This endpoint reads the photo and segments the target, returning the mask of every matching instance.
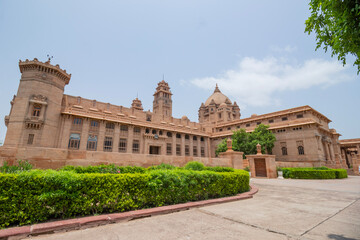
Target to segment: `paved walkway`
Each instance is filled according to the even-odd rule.
[[[251,179],[252,183],[259,187],[259,192],[251,199],[203,207],[175,213],[102,226],[82,230],[31,237],[33,239],[62,239],[76,240],[81,239],[202,239],[210,240],[215,239],[293,239],[342,239],[347,240],[360,239],[360,177],[351,176],[347,179],[335,180],[292,180],[270,179]]]

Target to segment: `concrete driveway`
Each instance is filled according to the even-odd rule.
[[[259,187],[259,192],[251,199],[208,206],[170,214],[134,220],[129,222],[118,223],[82,230],[31,237],[33,239],[67,239],[71,240],[86,239],[205,239],[333,239],[360,239],[360,177],[351,176],[347,179],[333,180],[296,180],[274,179],[251,179],[252,183]]]

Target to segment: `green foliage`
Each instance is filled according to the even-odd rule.
[[[162,163],[159,165],[152,166],[146,169],[149,171],[157,170],[161,169],[165,169],[169,170],[176,169],[176,167],[172,165],[163,163]]]
[[[223,139],[217,146],[216,150],[215,151],[216,156],[218,156],[220,152],[226,152],[227,148],[227,139]]]
[[[241,129],[238,131],[234,131],[232,137],[232,146],[234,151],[244,152],[245,155],[252,154],[257,154],[256,146],[259,142],[262,148],[262,153],[271,153],[274,146],[274,142],[276,141],[275,135],[268,129],[269,125],[259,124],[252,133],[247,133],[245,129]],[[225,152],[227,149],[226,139],[225,139],[217,146],[216,153],[217,154],[221,152]]]
[[[344,169],[332,169],[325,167],[316,167],[312,168],[282,168],[284,178],[306,179],[334,179],[347,178],[347,171]]]
[[[184,169],[198,171],[203,171],[205,168],[204,164],[196,161],[192,161],[188,162],[185,166]]]
[[[118,174],[127,173],[143,173],[147,170],[146,169],[142,167],[132,166],[116,166],[113,164],[107,165],[101,164],[103,165],[93,166],[66,166],[60,169],[60,171],[73,171],[76,173],[120,173]]]
[[[336,176],[337,179],[347,178],[348,177],[347,172],[345,169],[334,169]]]
[[[239,170],[232,172],[198,171],[180,169],[166,170],[153,170],[142,173],[111,174],[107,173],[93,173],[79,174],[74,171],[79,167],[65,167],[69,170],[58,171],[50,170],[36,170],[20,172],[14,174],[0,173],[0,228],[15,225],[22,225],[45,221],[51,219],[117,212],[153,207],[232,195],[249,190],[249,176],[245,171]]]
[[[5,173],[13,173],[25,171],[29,171],[31,170],[33,166],[26,160],[25,161],[21,160],[18,160],[18,165],[11,166],[7,164],[9,163],[5,161],[2,167],[0,167],[0,172]]]
[[[332,51],[332,56],[337,55],[340,62],[341,60],[344,66],[346,63],[346,55],[350,54],[355,56],[355,61],[353,65],[358,67],[358,75],[360,71],[360,0],[311,0],[309,4],[311,12],[310,17],[305,21],[306,26],[305,31],[309,34],[314,31],[316,35],[317,45],[316,50],[320,48],[323,44],[326,53],[330,46]]]
[[[250,170],[249,166],[246,166],[244,169],[245,171],[250,172]]]
[[[218,172],[233,172],[236,170],[230,167],[223,167],[217,166],[215,167],[205,167],[205,169],[203,170]]]

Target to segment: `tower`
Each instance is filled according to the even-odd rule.
[[[35,145],[39,147],[56,147],[55,136],[57,135],[60,121],[61,105],[65,86],[70,82],[71,74],[66,73],[66,70],[62,70],[59,65],[54,66],[50,64],[50,59],[46,62],[41,62],[35,58],[31,62],[27,59],[24,61],[19,60],[19,66],[21,74],[20,82],[17,94],[11,102],[11,107],[10,114],[5,117],[5,123],[7,127],[7,132],[4,145],[11,147]]]
[[[153,96],[154,96],[153,107],[153,113],[159,115],[161,115],[167,117],[172,117],[172,100],[171,98],[172,94],[169,87],[168,83],[163,80],[159,82],[155,92]]]

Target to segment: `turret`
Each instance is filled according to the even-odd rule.
[[[159,115],[161,115],[167,117],[172,117],[172,100],[171,98],[172,94],[169,87],[168,83],[163,80],[162,81],[158,83],[158,88],[157,86],[156,91],[153,96],[154,96],[153,107],[153,113]]]
[[[60,122],[61,104],[65,87],[69,82],[72,75],[61,69],[59,65],[51,65],[49,60],[44,63],[35,58],[34,60],[30,61],[27,59],[24,61],[19,60],[19,66],[21,74],[20,82],[17,94],[14,98],[11,104],[12,105],[9,116],[5,117],[7,128],[7,132],[4,146],[26,146],[35,144],[40,147],[56,147],[55,136],[57,136]]]

